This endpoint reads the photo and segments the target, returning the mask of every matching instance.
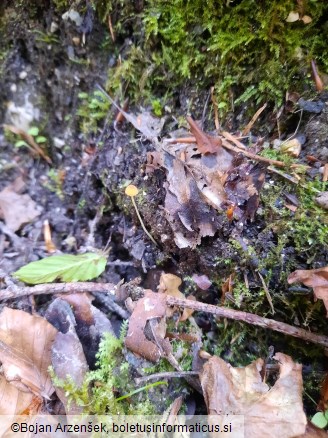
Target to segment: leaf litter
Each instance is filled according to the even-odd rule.
[[[291,284],[296,282],[300,282],[309,287],[312,287],[316,299],[322,299],[327,312],[327,318],[328,316],[328,266],[320,268],[309,270],[297,270],[290,274],[288,278],[288,283]]]
[[[160,131],[147,127],[150,119],[144,123],[142,118],[132,118],[138,129],[155,144],[156,150],[149,154],[148,169],[163,168],[166,173],[166,194],[164,207],[177,244],[181,248],[194,247],[200,244],[202,237],[214,235],[219,226],[216,211],[223,212],[229,210],[228,221],[235,220],[242,225],[246,219],[252,220],[258,206],[259,194],[264,181],[265,171],[260,165],[252,163],[241,154],[224,149],[220,140],[203,132],[190,117],[188,121],[196,143],[182,143],[166,140],[160,143],[156,137]],[[280,363],[280,375],[272,389],[262,380],[263,360],[259,359],[244,368],[234,368],[220,358],[210,358],[203,367],[200,377],[209,414],[228,413],[247,415],[250,419],[246,436],[258,437],[273,436],[290,437],[305,433],[306,420],[302,405],[301,395],[302,389],[301,366],[293,362],[289,356],[277,352],[275,357]],[[185,298],[180,289],[181,279],[173,274],[162,274],[158,294],[146,289],[144,296],[133,304],[125,346],[134,352],[155,363],[161,357],[174,356],[166,330],[166,319],[173,313],[168,309],[165,298],[167,294],[179,298]],[[73,296],[58,298],[52,303],[67,309],[61,311],[67,326],[65,333],[59,332],[52,346],[54,368],[58,377],[70,376],[79,386],[88,367],[75,327],[78,319],[91,327],[95,321],[95,315],[88,297],[80,295],[81,299]],[[41,279],[36,272],[17,272],[16,276],[27,283],[34,284],[53,281],[57,278],[67,281],[81,280],[74,270],[68,274],[63,268],[63,262],[59,270],[50,268]],[[78,349],[80,358],[76,369],[69,369],[69,359]],[[195,282],[205,291],[209,286],[208,278],[196,278]],[[71,412],[65,395],[58,393],[67,413]],[[98,275],[105,269],[106,259],[101,261],[101,267],[92,271],[94,276]],[[189,318],[193,310],[189,310],[179,321]],[[59,319],[55,312],[53,320]],[[95,264],[100,260],[94,258]]]
[[[25,184],[20,176],[14,182],[10,184],[0,192],[0,218],[3,218],[8,228],[14,232],[18,230],[24,225],[33,221],[40,215],[40,211],[37,207],[37,205],[28,194],[21,194],[25,187]]]

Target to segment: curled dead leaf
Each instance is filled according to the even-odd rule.
[[[165,321],[166,311],[167,307],[166,304],[166,294],[156,293],[146,289],[145,296],[136,302],[135,307],[129,321],[129,326],[127,335],[125,339],[125,344],[128,349],[150,361],[157,362],[162,355],[162,348],[154,342],[147,339],[145,332],[147,322],[153,320],[157,319]],[[168,340],[162,339],[164,342]]]
[[[322,299],[324,303],[325,307],[327,311],[327,318],[328,316],[328,266],[320,268],[311,270],[297,270],[290,274],[288,278],[288,283],[291,284],[296,282],[300,282],[309,287],[312,287],[314,294],[317,299]]]
[[[245,437],[260,438],[270,438],[274,437],[287,438],[295,437],[304,433],[307,422],[302,403],[302,366],[293,362],[289,356],[278,352],[274,358],[279,361],[280,375],[271,389],[262,379],[261,372],[265,362],[260,358],[243,368],[235,368],[218,357],[213,357],[204,365],[200,378],[209,415],[223,415],[227,414],[244,415],[245,420],[244,427]]]
[[[7,382],[13,385],[21,391],[43,397],[49,399],[54,390],[48,371],[51,361],[51,347],[56,335],[57,331],[50,323],[43,318],[26,313],[22,311],[5,308],[0,315],[0,361],[2,364],[3,375]]]

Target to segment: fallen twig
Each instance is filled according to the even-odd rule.
[[[253,116],[249,123],[248,123],[244,129],[243,128],[242,135],[244,136],[248,134],[252,128],[254,124],[260,115],[267,106],[267,103],[266,103],[260,108],[259,108]]]
[[[166,305],[192,309],[201,312],[210,313],[225,318],[246,322],[246,323],[273,330],[320,345],[324,347],[328,347],[328,337],[326,336],[309,332],[301,328],[295,327],[285,323],[250,313],[190,300],[186,299],[179,299],[172,296],[166,296]],[[78,282],[74,283],[62,283],[42,284],[31,287],[16,287],[18,288],[9,287],[0,291],[0,301],[3,300],[17,298],[24,296],[46,294],[76,293],[91,292],[89,293],[98,292],[115,294],[116,285],[110,283]]]
[[[26,296],[46,294],[53,294],[95,292],[99,292],[106,293],[115,294],[115,285],[111,283],[78,282],[74,283],[59,283],[41,284],[31,287],[9,287],[5,289],[0,290],[0,301],[8,299],[14,299]]]
[[[200,373],[198,372],[192,371],[188,371],[184,372],[182,371],[179,371],[175,372],[165,372],[157,373],[150,375],[149,375],[134,379],[137,385],[141,383],[145,382],[149,380],[159,379],[168,378],[184,378],[187,376],[196,376]]]
[[[284,167],[288,166],[284,162],[263,157],[246,150],[245,146],[234,137],[230,134],[226,132],[221,132],[222,135],[226,138],[222,138],[220,137],[222,141],[222,146],[229,150],[230,150],[236,153],[241,153],[249,158],[254,160],[263,162],[270,165],[275,165],[279,167]],[[182,143],[187,144],[191,144],[196,143],[195,137],[180,137],[182,138],[170,139],[166,143],[173,144]],[[228,138],[232,141],[239,146],[235,146],[230,143],[225,139]],[[218,137],[213,137],[214,139]]]
[[[114,298],[116,298],[111,294],[106,294],[99,292],[92,291],[92,293],[103,306],[108,310],[115,313],[121,317],[123,319],[128,319],[130,315],[130,313],[124,309],[118,304],[114,302]]]
[[[275,165],[279,167],[285,167],[286,165],[284,162],[267,158],[258,155],[236,146],[231,145],[228,141],[223,138],[222,139],[222,146],[236,153],[241,153],[249,158],[254,160],[259,161],[266,163],[270,165]]]
[[[202,312],[214,314],[220,317],[236,320],[243,321],[247,323],[265,328],[267,328],[292,336],[302,339],[306,341],[321,345],[328,348],[328,337],[312,333],[300,328],[295,327],[288,324],[263,317],[254,314],[213,305],[185,299],[179,299],[168,295],[166,301],[168,305],[191,309]]]
[[[229,141],[233,143],[237,146],[237,148],[241,149],[242,151],[246,150],[246,148],[244,144],[240,142],[237,138],[228,132],[226,131],[222,131],[220,134],[224,137]]]

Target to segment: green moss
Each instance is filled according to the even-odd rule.
[[[116,399],[136,389],[132,379],[129,365],[125,360],[122,352],[123,346],[123,336],[118,339],[110,334],[106,334],[100,344],[98,355],[97,370],[88,372],[81,387],[77,388],[72,379],[60,380],[52,374],[54,385],[63,389],[70,402],[75,402],[78,406],[82,406],[86,414],[107,414],[118,415],[123,413],[129,415],[154,415],[155,411],[153,406],[144,392],[139,393],[130,397],[128,402],[127,399],[117,401]]]
[[[236,2],[211,0],[205,3],[200,0],[171,0],[164,2],[160,0],[148,0],[141,11],[135,11],[130,2],[122,1],[93,2],[95,7],[103,18],[112,13],[118,17],[114,25],[117,36],[126,36],[127,28],[124,23],[129,22],[130,30],[134,33],[133,44],[125,51],[122,64],[111,70],[108,86],[113,89],[127,90],[133,96],[151,96],[156,89],[156,94],[169,91],[173,92],[179,86],[189,80],[195,85],[199,84],[203,88],[214,84],[220,108],[223,112],[243,102],[251,101],[257,104],[268,100],[278,105],[283,102],[285,91],[298,88],[302,92],[307,88],[310,59],[316,59],[321,68],[328,70],[327,26],[323,18],[328,10],[328,4],[312,0],[302,1],[303,13],[312,17],[312,22],[306,25],[301,21],[291,23],[285,22],[290,11],[299,11],[295,0],[262,1],[250,0],[243,0]]]
[[[111,105],[109,101],[104,95],[101,91],[97,90],[90,94],[84,92],[80,92],[78,96],[81,101],[81,104],[77,112],[79,118],[81,131],[85,134],[95,133],[97,132],[99,123],[104,120],[107,115]]]

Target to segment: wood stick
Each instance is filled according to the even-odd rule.
[[[240,142],[237,138],[228,132],[226,131],[222,131],[220,134],[224,137],[229,141],[235,144],[235,146],[236,146],[243,151],[247,149],[246,148],[244,144]]]
[[[263,317],[254,314],[213,305],[185,299],[179,299],[168,295],[166,301],[168,305],[192,309],[196,311],[199,311],[216,315],[220,317],[246,322],[246,323],[273,330],[292,336],[326,347],[328,347],[328,337],[312,333],[300,328],[295,327],[288,324]]]
[[[284,162],[267,158],[252,153],[244,149],[242,149],[236,146],[231,145],[228,141],[223,138],[222,139],[222,146],[237,153],[241,153],[249,158],[254,160],[259,161],[266,163],[270,165],[275,165],[279,167],[285,167],[286,165]]]
[[[115,285],[110,283],[79,282],[74,283],[59,283],[41,284],[31,287],[11,287],[4,289],[0,290],[0,301],[10,299],[16,299],[25,296],[37,295],[46,294],[81,293],[88,292],[99,292],[106,293],[115,294]]]
[[[241,321],[264,328],[274,330],[284,334],[302,339],[305,341],[314,343],[322,346],[328,348],[328,337],[321,335],[309,332],[301,328],[295,327],[285,323],[246,312],[236,310],[186,299],[179,299],[172,296],[167,296],[166,301],[167,305],[180,307],[213,314],[219,317]],[[0,291],[0,301],[8,299],[19,298],[23,296],[46,294],[50,294],[96,292],[109,293],[114,295],[116,286],[110,283],[78,282],[76,283],[62,283],[42,284],[31,287],[9,287]]]
[[[250,131],[258,118],[263,111],[267,106],[267,103],[266,103],[260,108],[259,108],[253,116],[251,120],[246,126],[243,130],[242,133],[243,136],[247,135]]]

